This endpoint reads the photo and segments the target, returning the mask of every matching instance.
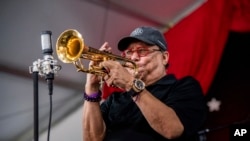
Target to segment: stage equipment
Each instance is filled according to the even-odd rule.
[[[57,60],[54,59],[52,55],[53,53],[51,37],[52,33],[51,31],[43,31],[41,34],[41,43],[43,54],[43,59],[39,59],[36,61],[34,61],[32,66],[29,66],[29,72],[33,74],[33,85],[34,105],[34,141],[38,141],[39,139],[39,105],[38,84],[38,75],[42,76],[40,77],[45,77],[46,82],[47,81],[50,99],[50,115],[48,131],[48,137],[47,141],[49,141],[50,131],[51,122],[52,110],[52,101],[53,85],[54,75],[58,73],[61,69],[61,66],[57,64]]]

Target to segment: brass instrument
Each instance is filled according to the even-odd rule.
[[[118,61],[119,62],[125,67],[133,68],[134,69],[135,77],[137,73],[137,68],[136,64],[132,61],[126,58],[119,56],[93,48],[86,45],[85,44],[81,34],[76,30],[72,29],[70,29],[61,33],[57,40],[56,46],[56,50],[58,57],[62,62],[67,63],[73,63],[77,69],[78,73],[80,70],[81,72],[90,73],[98,75],[104,76],[108,73],[107,72],[104,68],[98,66],[99,62],[110,60]],[[87,70],[82,63],[81,59],[85,59],[94,61],[96,65],[91,65]]]

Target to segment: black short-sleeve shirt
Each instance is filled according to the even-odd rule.
[[[182,136],[178,140],[186,140],[196,134],[197,130],[201,127],[206,118],[207,108],[205,102],[204,96],[201,88],[198,82],[194,78],[189,76],[181,79],[177,80],[174,75],[166,75],[155,83],[151,85],[146,87],[149,92],[161,101],[174,110],[181,121],[184,127],[184,132]],[[167,139],[162,136],[152,129],[146,120],[137,106],[129,95],[125,92],[115,92],[109,96],[107,100],[101,104],[101,109],[102,113],[106,126],[106,134],[105,141],[138,141],[140,140],[145,141],[166,141]]]

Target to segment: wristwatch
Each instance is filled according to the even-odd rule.
[[[145,89],[145,84],[142,80],[138,79],[134,79],[133,82],[132,87],[128,92],[129,95],[133,97],[137,95]]]

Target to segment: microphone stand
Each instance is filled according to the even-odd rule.
[[[30,73],[31,71],[33,76],[33,89],[34,107],[33,111],[34,113],[34,141],[38,141],[39,127],[39,114],[38,110],[39,104],[38,89],[38,67],[37,62],[36,60],[33,64],[32,72],[31,69],[31,66],[30,69]]]
[[[33,62],[33,66],[30,66],[29,68],[29,72],[33,74],[33,83],[34,101],[34,141],[39,141],[39,104],[38,85],[38,75],[40,75],[42,77],[46,76],[45,77],[48,83],[49,93],[51,95],[52,95],[53,85],[54,74],[57,74],[58,71],[61,70],[61,66],[59,65],[57,65],[57,60],[54,60],[52,56],[45,56],[44,59],[38,59],[38,60]]]

